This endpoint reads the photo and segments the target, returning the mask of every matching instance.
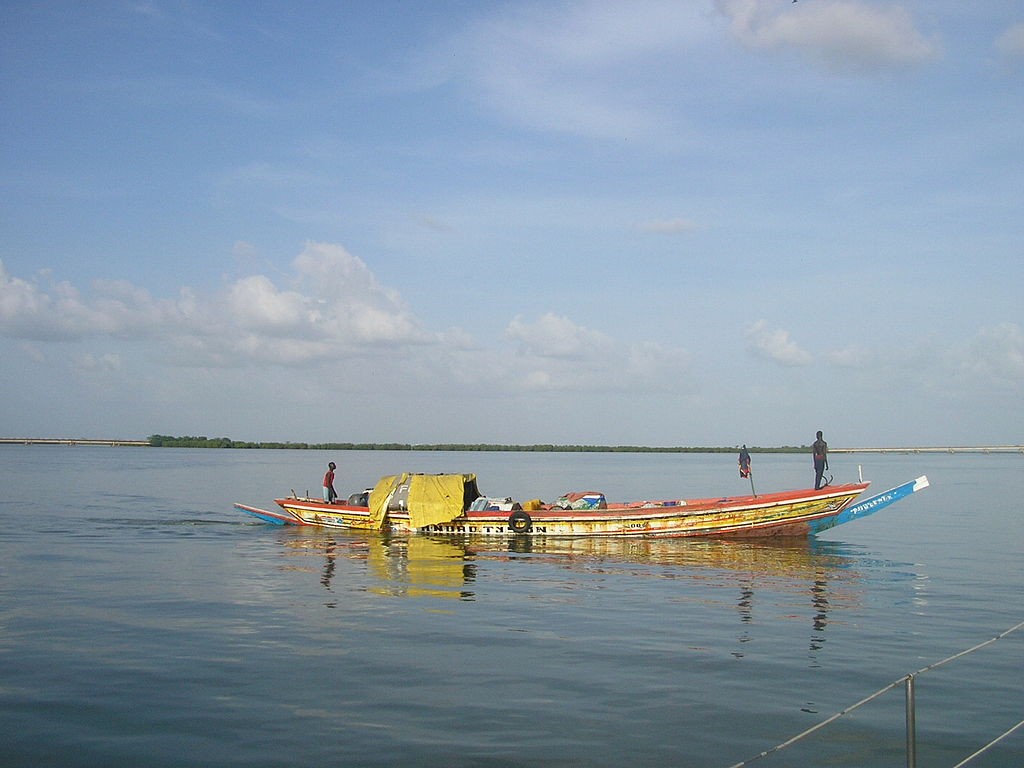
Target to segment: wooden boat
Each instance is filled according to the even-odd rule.
[[[568,494],[553,503],[487,498],[478,493],[475,475],[436,475],[403,474],[383,478],[371,492],[356,494],[345,503],[328,504],[320,500],[293,496],[274,500],[280,510],[266,510],[237,503],[235,507],[270,523],[457,536],[597,537],[806,536],[873,513],[928,485],[925,475],[853,505],[854,500],[869,486],[868,482],[742,496],[608,503],[600,493]]]

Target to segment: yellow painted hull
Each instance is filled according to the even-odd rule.
[[[816,490],[789,491],[752,496],[609,505],[603,509],[581,510],[561,509],[548,506],[530,511],[467,511],[450,521],[418,528],[410,526],[408,513],[389,511],[383,527],[393,531],[462,536],[651,537],[806,535],[825,526],[830,518],[837,517],[869,484],[855,483]],[[283,512],[274,514],[278,522],[334,528],[374,530],[379,527],[372,519],[368,508],[325,503],[314,499],[289,498],[275,500]]]

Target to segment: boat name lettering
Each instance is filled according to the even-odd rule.
[[[444,533],[451,534],[455,533],[468,534],[500,534],[517,533],[506,525],[497,524],[493,525],[465,525],[435,524],[420,528],[421,532],[432,533]],[[540,533],[546,533],[546,526],[538,526],[534,525],[531,532]]]
[[[887,503],[894,498],[894,494],[883,494],[885,495],[880,495],[857,506],[866,509],[868,509],[881,504]]]

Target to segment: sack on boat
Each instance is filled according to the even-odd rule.
[[[358,506],[365,507],[369,506],[369,497],[372,489],[367,489],[363,491],[351,494],[348,498],[348,506]]]
[[[532,499],[522,503],[522,509],[526,511],[534,511],[539,510],[543,508],[543,504],[542,500],[538,499]]]
[[[470,509],[473,511],[511,511],[518,506],[511,497],[490,497],[480,496],[471,504]]]
[[[409,496],[411,484],[411,480],[407,479],[399,483],[389,498],[386,509],[390,512],[403,512],[409,510]]]
[[[607,504],[606,499],[604,494],[599,492],[575,492],[565,494],[555,502],[555,506],[565,509],[581,510],[596,509],[607,509]]]

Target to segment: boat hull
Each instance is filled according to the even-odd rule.
[[[754,537],[779,536],[804,536],[827,528],[869,484],[865,482],[828,487],[820,490],[789,491],[758,495],[707,499],[609,504],[607,508],[588,510],[561,509],[549,506],[529,511],[470,510],[448,522],[416,528],[410,526],[407,512],[388,512],[385,527],[391,531],[460,536],[649,537],[741,536]],[[339,504],[327,504],[317,499],[286,498],[275,500],[281,511],[271,511],[237,505],[240,509],[268,522],[363,530],[376,530],[369,508]]]

